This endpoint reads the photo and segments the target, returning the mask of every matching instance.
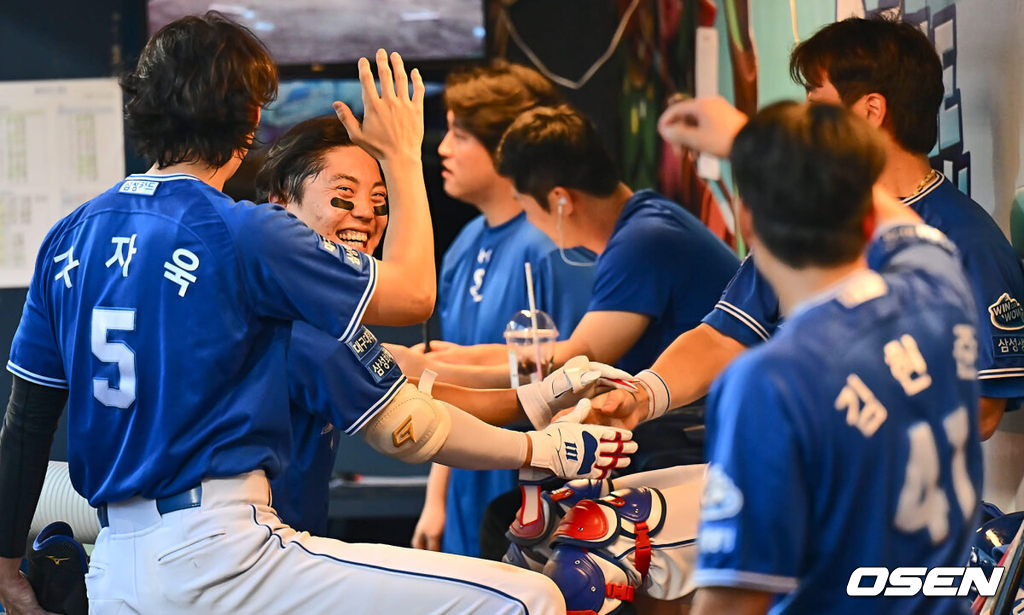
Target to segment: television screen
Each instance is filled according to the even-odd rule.
[[[399,51],[407,60],[447,60],[480,58],[484,56],[485,35],[483,0],[295,0],[284,2],[280,0],[240,0],[236,2],[211,2],[207,0],[147,0],[148,27],[150,35],[169,22],[184,16],[214,10],[251,29],[268,47],[278,64],[282,66],[350,63],[361,57],[372,57],[377,48]]]
[[[294,79],[279,82],[278,98],[263,110],[256,136],[257,143],[270,144],[290,128],[301,121],[322,115],[333,115],[332,103],[337,100],[345,102],[359,118],[363,112],[360,81],[354,79]],[[425,85],[426,100],[443,93],[443,83],[427,81]],[[443,114],[434,113],[440,116],[443,120]],[[434,118],[425,118],[428,122]]]

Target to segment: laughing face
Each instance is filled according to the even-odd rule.
[[[301,200],[297,203],[283,204],[286,208],[322,236],[365,253],[372,254],[379,242],[387,224],[387,215],[374,215],[374,207],[386,204],[387,192],[376,160],[358,146],[342,146],[326,151],[323,156],[324,168],[319,174],[307,178],[303,183]]]

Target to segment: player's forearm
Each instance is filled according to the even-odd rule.
[[[517,469],[525,466],[530,458],[530,445],[528,437],[523,433],[492,426],[457,408],[450,407],[451,423],[451,430],[444,443],[433,457],[432,461],[454,467],[469,469]]]
[[[463,387],[444,382],[436,382],[432,390],[432,395],[437,398],[460,408],[488,424],[501,426],[528,419],[519,406],[515,389],[475,389]]]
[[[450,476],[450,467],[441,464],[433,463],[429,472],[425,496],[425,504],[431,504],[444,508],[446,503],[446,497]]]
[[[438,374],[437,379],[438,383],[446,383],[473,389],[497,389],[509,386],[510,381],[508,364],[482,365],[461,365],[430,361],[429,353],[425,361],[425,366]]]
[[[746,348],[734,339],[722,334],[708,325],[703,323],[682,334],[658,357],[651,369],[660,375],[669,388],[672,408],[677,408],[693,402],[706,395],[713,381],[729,363]]]
[[[14,376],[11,395],[0,437],[0,503],[0,557],[19,558],[23,555],[29,528],[45,478],[49,453],[58,420],[67,397],[67,390],[44,387]]]
[[[436,297],[436,275],[434,267],[432,226],[419,151],[414,154],[407,152],[384,160],[381,164],[388,189],[390,212],[388,230],[384,241],[383,258],[386,268],[397,270],[396,281],[402,285],[401,289],[411,310],[418,310],[419,322],[430,317]]]
[[[1006,409],[1007,399],[1001,398],[981,397],[979,401],[980,440],[987,440],[995,433]]]
[[[691,615],[717,615],[723,613],[729,613],[735,615],[764,615],[771,604],[772,595],[766,592],[760,591],[721,587],[700,588],[695,596]]]
[[[458,365],[505,365],[507,361],[507,349],[505,345],[493,343],[494,344],[480,344],[468,346],[460,346],[446,350],[430,352],[430,358],[435,361]]]

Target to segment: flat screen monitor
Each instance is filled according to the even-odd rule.
[[[371,57],[379,47],[400,52],[407,60],[465,60],[483,58],[485,51],[484,0],[240,0],[236,2],[211,2],[207,0],[147,0],[148,31],[152,34],[168,23],[185,15],[202,14],[209,10],[214,10],[251,29],[267,46],[280,66],[325,65],[351,63],[361,57]]]

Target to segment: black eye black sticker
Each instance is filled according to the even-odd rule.
[[[341,209],[350,211],[354,209],[354,203],[350,201],[343,199],[339,197],[333,197],[330,202],[333,207]]]
[[[389,206],[387,202],[383,204],[373,206],[373,211],[375,216],[385,216],[389,214]]]

